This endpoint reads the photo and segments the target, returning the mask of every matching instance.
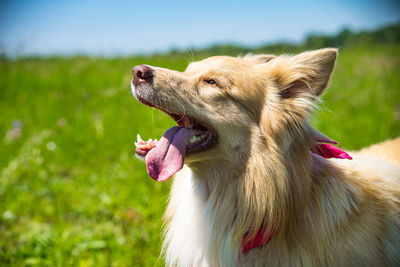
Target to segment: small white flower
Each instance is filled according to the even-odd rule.
[[[3,214],[2,216],[4,220],[9,221],[11,221],[15,219],[15,214],[11,211],[10,210],[6,210]]]
[[[55,143],[51,141],[47,142],[46,146],[47,150],[52,151],[54,151],[57,147],[56,143]]]

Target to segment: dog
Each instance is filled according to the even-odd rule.
[[[131,84],[133,95],[143,104],[164,111],[179,124],[167,130],[160,140],[143,141],[138,134],[136,145],[136,155],[145,161],[148,174],[157,181],[164,181],[175,175],[165,216],[166,226],[162,252],[167,266],[400,266],[400,137],[350,154],[336,147],[336,142],[314,129],[309,122],[309,114],[316,106],[321,95],[328,85],[338,53],[337,49],[327,48],[293,55],[248,55],[241,57],[216,56],[189,64],[184,72],[145,65],[134,66]]]

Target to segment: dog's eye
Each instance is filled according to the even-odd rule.
[[[216,85],[218,84],[214,81],[216,80],[211,79],[210,80],[206,80],[207,83],[211,85]]]

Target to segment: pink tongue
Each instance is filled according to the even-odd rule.
[[[152,178],[158,181],[164,181],[170,178],[177,172],[182,169],[186,150],[186,145],[188,141],[196,132],[192,129],[176,126],[167,130],[162,137],[157,143],[155,147],[148,152],[145,159],[146,163],[147,171]]]

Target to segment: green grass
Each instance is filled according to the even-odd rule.
[[[144,164],[134,158],[134,142],[139,131],[144,138],[157,138],[175,122],[162,113],[139,104],[131,95],[129,84],[132,66],[142,63],[183,70],[191,56],[187,57],[161,56],[111,59],[78,57],[74,58],[26,59],[0,62],[0,265],[21,266],[162,266],[164,262],[160,258],[162,215],[166,205],[170,183],[155,183],[146,173]],[[347,149],[357,149],[382,140],[400,135],[400,46],[379,46],[363,48],[342,48],[331,85],[324,98],[320,111],[313,116],[313,124],[322,132],[336,140]]]

